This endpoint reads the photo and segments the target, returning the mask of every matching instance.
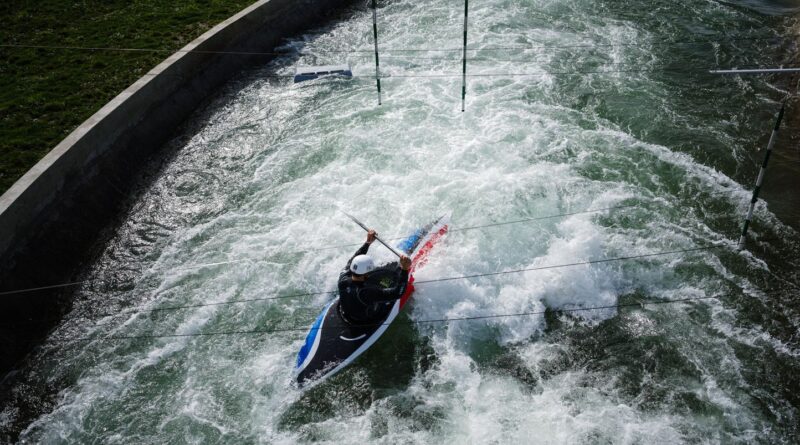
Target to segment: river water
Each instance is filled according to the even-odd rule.
[[[800,430],[800,296],[800,237],[791,218],[762,202],[757,206],[748,251],[737,252],[735,242],[768,135],[789,83],[775,77],[715,77],[704,73],[709,68],[793,63],[791,31],[796,4],[764,1],[568,1],[490,0],[470,4],[469,39],[470,50],[469,74],[504,74],[468,77],[466,112],[459,111],[463,2],[447,0],[378,2],[384,104],[378,107],[373,74],[371,12],[359,3],[340,20],[286,43],[284,50],[303,50],[244,73],[209,100],[169,145],[169,156],[151,164],[128,214],[101,247],[70,312],[23,368],[11,403],[0,412],[2,433],[26,443],[531,443],[796,443]],[[411,307],[374,347],[346,370],[308,393],[289,385],[295,357],[308,327],[331,294],[273,297],[333,290],[337,273],[365,235],[338,211],[353,212],[388,237],[404,233],[444,212],[452,212],[453,229],[530,219],[524,222],[451,232],[416,279],[428,280],[716,246],[682,253],[420,284]],[[335,63],[350,61],[357,78],[291,84],[294,65]],[[783,151],[781,171],[791,172],[792,131],[786,131],[775,148]],[[534,315],[419,324],[414,321],[526,312]],[[773,188],[766,198],[786,204],[798,190]],[[629,304],[698,298],[670,304]],[[558,312],[621,304],[626,307]],[[379,258],[391,258],[382,248],[372,247]]]

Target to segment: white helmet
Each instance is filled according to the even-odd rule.
[[[355,274],[359,275],[363,275],[369,273],[375,269],[374,261],[370,256],[366,255],[359,255],[354,257],[350,265],[350,271]]]

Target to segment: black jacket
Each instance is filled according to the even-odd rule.
[[[369,275],[364,282],[353,281],[351,277],[350,264],[356,256],[366,254],[370,245],[365,242],[350,259],[340,275],[338,283],[341,310],[348,321],[359,323],[374,321],[382,316],[393,301],[399,299],[405,291],[408,280],[408,272],[398,267],[397,286],[385,288],[369,281]]]

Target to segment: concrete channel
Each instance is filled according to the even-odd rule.
[[[69,305],[74,286],[48,287],[79,280],[79,273],[125,209],[134,185],[141,176],[144,161],[155,155],[175,133],[176,128],[190,116],[204,100],[243,69],[268,60],[263,54],[242,54],[270,52],[286,38],[318,25],[340,11],[351,0],[261,0],[218,25],[165,60],[116,97],[77,128],[0,197],[0,375],[5,375],[53,326]],[[47,287],[22,293],[17,290]]]

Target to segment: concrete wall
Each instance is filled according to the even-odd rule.
[[[339,10],[349,0],[261,0],[217,26],[164,61],[115,98],[73,132],[0,197],[0,371],[6,370],[44,334],[69,303],[71,288],[48,289],[18,294],[1,294],[6,291],[57,284],[77,279],[82,265],[92,260],[92,251],[126,206],[131,186],[141,175],[140,166],[163,146],[181,123],[189,117],[201,102],[244,67],[269,60],[264,55],[220,54],[214,52],[270,52],[283,39],[325,22],[326,18]]]

